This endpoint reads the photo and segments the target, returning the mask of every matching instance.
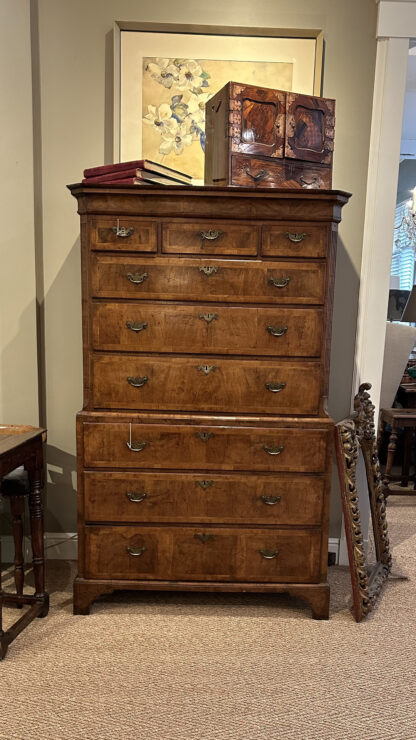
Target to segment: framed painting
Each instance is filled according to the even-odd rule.
[[[180,26],[173,24],[138,24],[117,22],[115,26],[114,51],[115,66],[114,161],[126,161],[147,158],[190,175],[196,184],[203,184],[205,133],[205,103],[230,80],[276,89],[319,95],[321,88],[322,56],[323,38],[320,30],[251,29],[234,27]]]
[[[354,616],[358,623],[373,609],[391,569],[391,560],[386,514],[386,508],[381,478],[374,423],[374,408],[368,392],[371,388],[370,383],[363,383],[354,399],[354,415],[335,425],[335,441],[347,546],[351,578]],[[360,506],[360,499],[363,495],[368,496],[369,500],[372,526],[371,539],[374,544],[374,557],[372,563],[369,550],[365,547],[361,523]],[[360,451],[363,455],[366,471],[367,491],[358,491],[356,470]]]

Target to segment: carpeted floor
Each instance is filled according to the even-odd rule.
[[[416,736],[415,676],[416,672],[416,498],[392,497],[388,504],[388,521],[393,553],[393,572],[375,609],[362,624],[356,624],[350,611],[350,584],[348,568],[333,567],[328,571],[331,584],[331,617],[328,622],[311,620],[309,607],[282,596],[169,593],[120,593],[96,602],[90,616],[72,616],[71,586],[76,564],[62,561],[49,561],[47,572],[52,607],[48,618],[34,621],[10,646],[6,659],[0,663],[0,696],[3,705],[0,738],[10,740],[270,740],[414,740]],[[4,609],[5,625],[17,616],[14,610]]]

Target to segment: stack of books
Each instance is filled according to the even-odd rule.
[[[185,173],[147,159],[142,159],[110,165],[98,166],[84,170],[84,175],[83,184],[93,184],[98,183],[109,184],[124,184],[147,185],[150,183],[156,185],[192,185],[192,177]]]

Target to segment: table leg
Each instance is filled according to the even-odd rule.
[[[409,478],[410,460],[412,443],[413,433],[413,428],[407,426],[404,433],[404,444],[403,461],[402,468],[401,487],[407,487],[408,485]]]
[[[1,581],[1,571],[2,567],[1,554],[1,537],[0,540],[0,661],[5,657],[7,650],[8,644],[6,640],[6,636],[3,630],[2,625],[2,610],[3,600],[2,595],[3,593]]]
[[[35,598],[39,600],[47,600],[47,595],[45,591],[44,543],[43,538],[44,533],[41,488],[41,470],[29,471],[29,480],[30,484],[29,501],[30,523],[33,558],[33,566],[35,586]],[[46,616],[47,611],[42,616]]]
[[[384,490],[385,497],[389,496],[389,484],[391,477],[391,468],[392,468],[397,445],[397,441],[398,435],[397,428],[393,425],[389,440],[386,466],[384,476],[382,481]]]
[[[14,576],[16,588],[16,594],[23,595],[24,575],[23,532],[23,519],[25,499],[25,495],[9,495],[10,506],[13,519],[12,526],[15,553],[14,564]],[[23,605],[16,605],[21,608]]]

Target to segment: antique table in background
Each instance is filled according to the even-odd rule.
[[[23,562],[20,563],[22,542],[17,542],[16,531],[14,535],[16,552],[15,569],[19,571],[16,579],[17,593],[3,592],[1,586],[1,571],[0,575],[0,660],[5,657],[9,645],[22,630],[36,617],[43,617],[47,615],[49,607],[49,597],[45,590],[43,524],[41,491],[43,475],[43,444],[46,440],[46,430],[29,426],[0,425],[0,479],[21,466],[27,471],[29,479],[29,505],[35,591],[33,595],[23,594]],[[17,606],[30,605],[29,609],[5,632],[2,628],[2,604],[13,604]],[[1,567],[1,539],[0,541],[0,569]],[[23,539],[23,529],[21,529],[21,539]]]
[[[410,492],[399,489],[395,490],[390,488],[390,482],[400,480],[402,489],[408,486],[411,453],[416,425],[416,408],[387,408],[380,410],[380,433],[382,436],[386,424],[391,425],[391,430],[388,448],[386,467],[383,477],[383,488],[385,497],[392,495],[404,495]],[[404,444],[403,459],[401,475],[397,476],[393,476],[391,471],[397,446],[398,432],[399,429],[404,429]]]

